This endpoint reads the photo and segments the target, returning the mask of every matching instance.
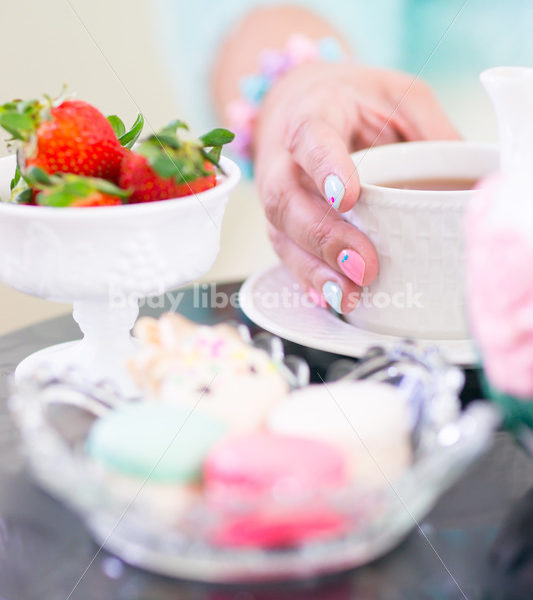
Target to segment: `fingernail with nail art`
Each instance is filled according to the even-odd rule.
[[[334,209],[338,210],[345,193],[345,189],[344,185],[338,176],[334,174],[331,174],[326,177],[324,184],[324,194],[328,202]]]
[[[338,313],[341,314],[342,291],[339,285],[331,281],[326,281],[322,288],[323,295],[328,304]]]
[[[365,263],[363,258],[356,252],[352,250],[342,250],[337,257],[337,263],[345,275],[352,281],[362,287],[365,271]]]

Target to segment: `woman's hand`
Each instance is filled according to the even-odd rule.
[[[378,144],[427,139],[458,139],[458,134],[445,115],[428,86],[406,74],[363,67],[351,64],[309,63],[293,69],[275,83],[261,106],[254,137],[255,171],[261,196],[270,225],[270,236],[277,253],[302,285],[319,304],[323,297],[337,312],[348,313],[356,307],[363,287],[371,283],[378,275],[379,261],[374,247],[364,234],[341,218],[337,212],[349,211],[356,203],[360,191],[358,174],[350,155],[353,151]]]

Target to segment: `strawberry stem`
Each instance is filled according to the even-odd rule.
[[[179,120],[175,120],[159,131],[146,139],[138,149],[138,153],[145,157],[153,170],[160,176],[164,178],[174,177],[177,183],[187,183],[210,174],[210,170],[206,169],[206,162],[211,163],[223,173],[219,163],[222,146],[234,139],[234,134],[226,129],[217,128],[196,139],[184,134],[180,135],[180,130],[188,130],[187,124]]]
[[[107,118],[108,122],[110,123],[117,138],[119,138],[126,132],[126,128],[123,121],[116,115],[109,115]]]
[[[139,137],[144,126],[144,119],[143,114],[139,113],[131,128],[127,130],[122,120],[116,115],[111,115],[106,118],[110,123],[121,145],[126,148],[131,149]]]
[[[111,196],[117,197],[124,203],[131,194],[130,190],[124,190],[104,179],[80,176],[72,174],[59,174],[49,175],[37,167],[32,167],[22,175],[22,179],[33,193],[32,188],[41,192],[37,197],[38,204],[49,206],[62,207],[69,206],[81,198],[85,198],[96,192]]]

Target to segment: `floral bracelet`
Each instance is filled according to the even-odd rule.
[[[253,177],[252,152],[252,134],[259,107],[263,98],[275,81],[293,67],[304,63],[317,61],[338,62],[344,60],[344,54],[339,43],[335,38],[327,37],[315,41],[303,34],[293,34],[288,39],[284,50],[264,49],[259,56],[260,69],[258,73],[245,76],[241,80],[239,84],[241,96],[226,105],[226,115],[230,127],[236,134],[235,139],[229,146],[238,162],[244,175],[248,177]]]

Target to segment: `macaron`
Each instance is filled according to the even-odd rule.
[[[328,504],[325,494],[348,484],[344,458],[341,452],[329,443],[301,437],[261,433],[226,438],[213,448],[206,460],[204,468],[204,479],[208,501],[224,518],[213,533],[212,540],[214,544],[234,546],[285,546],[301,542],[308,539],[338,534],[345,522],[343,515],[337,514]]]
[[[288,386],[281,376],[276,373],[260,375],[253,373],[236,374],[232,372],[220,371],[217,375],[198,379],[196,385],[175,384],[171,376],[162,386],[158,401],[171,404],[175,403],[187,408],[194,406],[199,413],[223,422],[233,434],[241,434],[250,433],[264,427],[270,413],[288,394]]]
[[[396,388],[388,384],[372,381],[354,381],[312,385],[294,392],[271,413],[268,423],[268,430],[276,434],[304,436],[328,442],[343,450],[347,457],[350,472],[359,484],[370,487],[386,485],[388,481],[397,477],[409,466],[411,459],[411,448],[408,404]]]
[[[266,548],[270,549],[292,547],[312,542],[340,537],[350,529],[351,519],[323,502],[314,506],[309,505],[292,508],[287,507],[283,510],[269,511],[265,509],[248,512],[241,515],[231,516],[221,520],[211,533],[210,538],[211,543],[216,546],[230,548]]]
[[[200,478],[204,459],[213,445],[221,439],[226,432],[226,427],[221,422],[199,414],[192,409],[187,409],[174,405],[160,405],[147,402],[140,402],[126,405],[114,410],[95,422],[87,438],[86,449],[89,456],[99,463],[122,474],[129,475],[160,482],[193,482]]]
[[[113,505],[131,513],[142,514],[144,519],[155,524],[159,527],[183,528],[183,518],[202,503],[203,493],[201,482],[195,481],[187,482],[165,481],[157,481],[153,479],[146,481],[135,475],[128,475],[98,463],[99,470],[98,475],[99,485],[108,492],[112,498]]]

